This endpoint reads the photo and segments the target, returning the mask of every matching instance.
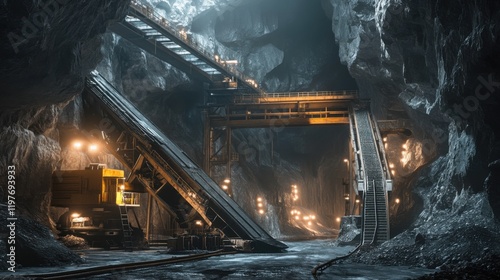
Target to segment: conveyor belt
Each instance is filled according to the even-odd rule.
[[[165,201],[168,193],[176,192],[177,197],[182,197],[204,219],[206,223],[220,229],[229,237],[233,237],[251,241],[252,251],[280,251],[288,247],[284,244],[275,240],[257,224],[199,167],[179,148],[100,75],[95,70],[87,79],[83,97],[86,121],[94,124],[94,133],[96,125],[102,126],[97,130],[105,130],[100,133],[109,151],[113,153],[123,164],[132,170],[132,177],[143,183],[150,193],[156,196],[156,199],[173,208],[172,201]]]
[[[382,162],[383,158],[378,151],[374,134],[379,132],[373,128],[372,123],[368,109],[362,109],[356,110],[354,115],[357,139],[360,146],[360,150],[361,158],[364,169],[364,181],[366,188],[364,191],[364,209],[363,232],[363,244],[370,244],[375,242],[380,243],[388,239],[389,235],[388,212],[385,182],[386,184],[386,180]]]

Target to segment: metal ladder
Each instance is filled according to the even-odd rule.
[[[122,245],[124,249],[127,249],[132,250],[133,246],[132,241],[132,230],[129,223],[128,218],[128,213],[127,209],[125,205],[119,205],[120,219],[121,221],[123,238]]]

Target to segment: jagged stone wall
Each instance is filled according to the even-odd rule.
[[[329,0],[322,3],[332,15],[332,29],[339,44],[341,61],[347,65],[351,74],[357,80],[361,95],[372,99],[372,111],[380,118],[402,117],[412,119],[414,134],[409,138],[392,136],[394,142],[389,142],[389,158],[396,166],[396,180],[399,184],[394,192],[401,200],[401,204],[391,204],[392,217],[400,220],[399,229],[411,228],[410,236],[416,232],[434,238],[441,235],[448,236],[454,232],[497,231],[493,214],[498,212],[498,203],[490,203],[498,200],[498,187],[490,183],[496,179],[493,171],[497,163],[493,162],[499,158],[499,127],[493,113],[498,106],[500,86],[499,42],[500,16],[499,3],[495,1],[453,1],[372,0],[338,1]],[[405,240],[405,254],[411,255],[416,247],[425,252],[417,258],[422,264],[438,245],[433,240],[420,249],[406,234],[392,242],[398,246]],[[440,258],[432,255],[433,266],[448,262],[448,258],[468,246],[470,242],[462,242]],[[389,246],[374,253],[381,254],[392,262],[401,255],[387,251],[396,248]],[[458,259],[466,257],[460,253]]]
[[[64,107],[82,90],[84,76],[97,65],[101,58],[100,50],[101,36],[108,24],[123,18],[129,1],[90,1],[80,2],[59,0],[45,1],[5,1],[0,4],[0,58],[2,62],[0,66],[0,140],[0,181],[1,187],[0,198],[3,205],[7,199],[7,167],[15,165],[16,213],[19,217],[17,253],[17,264],[26,265],[38,264],[53,265],[80,259],[55,241],[49,231],[50,223],[49,215],[51,176],[61,160],[60,152],[58,122]],[[0,267],[4,268],[7,264],[5,260],[7,247],[2,241]],[[2,225],[2,238],[8,229]],[[2,217],[6,210],[2,205]],[[46,253],[51,250],[55,254]]]

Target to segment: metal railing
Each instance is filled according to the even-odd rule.
[[[305,98],[303,99],[319,97],[318,98],[324,97],[324,99],[349,99],[352,97],[357,97],[358,92],[354,90],[345,90],[341,91],[322,91],[300,92],[284,92],[268,93],[264,93],[259,96],[248,94],[240,94],[235,96],[233,102],[236,103],[248,103],[246,102],[258,103],[265,102],[272,99],[276,99],[283,98],[283,99],[290,98]]]
[[[326,96],[324,97],[336,96],[357,95],[357,91],[353,90],[344,90],[340,91],[323,91],[301,92],[282,92],[270,93],[266,93],[264,97],[272,98],[291,97],[315,97]]]
[[[154,12],[154,8],[144,4],[137,0],[132,0],[130,6],[134,10],[144,16],[151,20],[163,28],[169,33],[192,48],[197,51],[199,55],[203,56],[206,60],[210,61],[233,76],[244,82],[258,92],[262,94],[264,93],[255,80],[233,67],[229,67],[225,62],[225,60],[217,59],[215,54],[208,51],[190,37],[184,29],[179,29],[171,25],[165,18]]]

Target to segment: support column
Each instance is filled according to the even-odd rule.
[[[153,198],[151,194],[149,192],[148,194],[148,198],[147,213],[146,230],[146,238],[149,242],[150,240],[150,235],[151,221],[152,215],[151,217],[152,207],[152,200]]]
[[[226,126],[226,157],[227,155],[226,161],[227,159],[226,165],[226,169],[224,181],[229,180],[230,183],[231,181],[231,172],[232,152],[232,130],[230,126]],[[232,186],[233,185],[229,185],[229,191],[228,193],[231,197],[233,193]]]
[[[203,162],[202,166],[205,172],[210,175],[210,160],[211,154],[210,147],[211,143],[210,134],[210,126],[209,108],[207,107],[208,101],[208,90],[209,86],[207,83],[203,83],[203,95],[204,99],[203,104],[205,107],[203,110],[203,127],[204,125],[203,132]]]
[[[211,166],[210,168],[211,147],[211,134],[210,121],[209,116],[208,109],[204,109],[203,116],[204,125],[203,134],[203,168],[206,174],[207,173],[210,177]]]

